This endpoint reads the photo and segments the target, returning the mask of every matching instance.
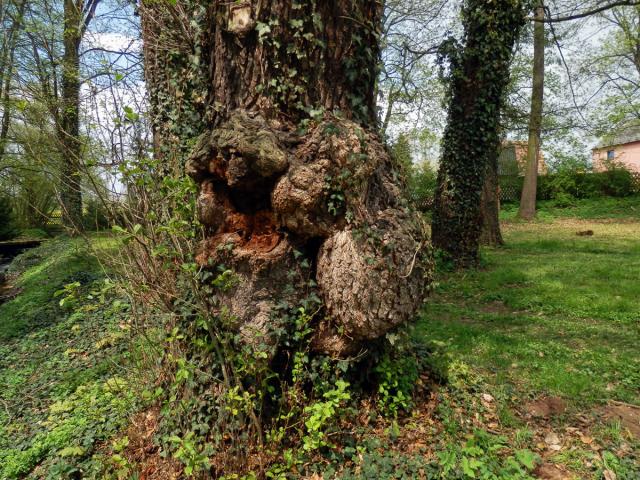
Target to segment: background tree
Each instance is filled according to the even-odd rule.
[[[81,171],[82,143],[80,137],[80,88],[81,84],[80,69],[80,46],[88,27],[94,16],[99,0],[64,0],[64,17],[62,71],[61,76],[62,80],[59,116],[56,120],[56,126],[62,162],[60,198],[64,222],[71,230],[82,230],[82,204]]]
[[[77,226],[81,229],[82,195],[106,200],[123,193],[123,186],[117,180],[117,167],[134,149],[130,134],[134,129],[139,140],[146,136],[144,122],[134,120],[133,106],[139,112],[144,112],[144,100],[140,54],[134,50],[139,43],[136,36],[135,17],[126,13],[133,8],[129,2],[117,0],[105,0],[101,2],[79,2],[47,1],[25,2],[22,17],[22,25],[12,43],[4,41],[2,58],[10,59],[8,46],[15,45],[15,60],[2,79],[2,106],[2,150],[4,154],[0,156],[0,190],[10,192],[21,226],[27,228],[32,223],[40,224],[55,208],[51,207],[49,196],[53,188],[58,210],[65,214],[65,222],[69,227],[72,221],[65,203],[73,202]],[[8,27],[19,11],[20,2],[3,3],[4,21]],[[105,191],[103,179],[111,179],[112,192]],[[21,213],[39,212],[27,221]],[[71,28],[64,28],[65,8]]]
[[[0,120],[0,162],[5,154],[11,120],[11,116],[13,108],[12,101],[12,80],[16,68],[15,61],[15,56],[19,38],[24,26],[24,14],[26,5],[26,1],[22,0],[15,2],[8,2],[0,6],[0,24],[3,27],[2,38],[0,46],[0,101],[2,109],[2,116]]]
[[[591,50],[584,52],[579,73],[590,82],[598,95],[597,108],[592,110],[591,120],[597,132],[606,137],[611,137],[640,123],[640,6],[619,7],[598,15],[594,28],[604,28],[608,32],[596,51]]]
[[[535,8],[534,31],[534,45],[533,64],[531,106],[529,122],[529,132],[527,148],[527,162],[518,216],[525,220],[531,220],[535,217],[538,169],[538,161],[540,149],[544,91],[544,81],[545,63],[544,59],[545,41],[544,21],[545,15],[544,5],[540,4]]]
[[[495,155],[500,141],[499,134],[500,115],[509,78],[510,64],[515,44],[524,21],[526,11],[523,1],[506,0],[489,3],[469,0],[463,6],[462,16],[464,28],[464,35],[461,47],[451,40],[443,52],[449,62],[449,90],[447,126],[444,133],[437,191],[432,226],[434,245],[442,250],[454,260],[459,267],[467,267],[477,264],[482,221],[480,199],[488,163]]]
[[[438,50],[438,46],[445,38],[448,26],[455,28],[454,11],[456,2],[441,0],[386,0],[384,4],[383,27],[381,38],[381,55],[379,80],[377,90],[379,107],[380,127],[383,137],[395,138],[396,131],[406,132],[426,129],[432,132],[439,132],[442,128],[443,113],[441,103],[443,96],[443,88],[437,74],[437,66],[434,60]]]

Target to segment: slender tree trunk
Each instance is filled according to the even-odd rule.
[[[533,85],[531,104],[531,109],[529,121],[529,130],[527,154],[527,162],[518,217],[525,220],[532,220],[536,214],[536,203],[538,168],[538,162],[540,147],[544,88],[544,53],[545,46],[544,21],[544,7],[540,4],[535,10],[534,35]]]
[[[500,198],[498,168],[498,148],[496,148],[496,153],[493,159],[488,161],[486,176],[481,197],[481,208],[483,223],[480,241],[481,244],[491,246],[499,246],[504,244],[500,226],[499,216],[500,208]]]
[[[353,353],[399,324],[414,317],[430,281],[431,260],[418,217],[409,210],[377,130],[374,89],[377,71],[380,4],[377,0],[293,2],[289,0],[268,0],[257,3],[213,0],[208,7],[145,1],[142,10],[146,73],[153,112],[157,152],[171,170],[185,162],[185,170],[199,184],[198,208],[208,234],[197,260],[203,265],[223,263],[239,275],[238,286],[220,295],[221,305],[237,321],[234,326],[249,344],[256,335],[268,342],[276,343],[277,302],[299,305],[310,289],[298,284],[292,291],[288,275],[296,265],[296,251],[308,258],[315,292],[322,301],[323,313],[317,315],[313,348],[336,356]],[[185,32],[184,27],[198,23],[202,26]]]
[[[60,116],[57,128],[58,140],[62,162],[61,171],[61,182],[59,193],[64,225],[71,230],[82,230],[82,202],[80,165],[82,152],[79,134],[80,73],[79,68],[79,52],[82,35],[82,17],[81,4],[73,0],[64,0],[64,20],[62,72],[62,83]]]
[[[10,127],[12,110],[11,105],[11,82],[14,71],[15,52],[18,38],[23,26],[23,18],[26,1],[22,1],[18,6],[13,23],[6,35],[6,41],[2,43],[5,49],[2,53],[2,58],[0,68],[0,100],[2,104],[3,115],[0,125],[0,161],[4,156]]]
[[[513,49],[524,21],[525,13],[524,2],[509,0],[489,2],[482,0],[467,0],[463,8],[463,21],[465,33],[463,46],[451,45],[447,52],[451,63],[448,120],[444,135],[432,227],[434,245],[451,257],[460,269],[477,265],[482,224],[481,197],[488,163],[494,159],[496,154],[495,148],[499,140],[499,120],[505,92],[509,79],[510,65]]]

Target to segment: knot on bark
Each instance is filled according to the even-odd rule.
[[[186,173],[199,183],[209,176],[224,182],[231,186],[242,186],[243,181],[253,181],[251,177],[268,178],[286,171],[288,164],[287,151],[264,118],[258,115],[251,117],[247,111],[237,110],[230,116],[229,120],[217,128],[203,134],[198,138],[186,163]]]
[[[408,210],[388,154],[378,137],[352,121],[329,117],[298,138],[281,124],[271,124],[259,116],[236,110],[226,122],[199,139],[186,165],[187,172],[200,184],[198,208],[201,221],[207,229],[207,238],[197,260],[202,264],[224,264],[235,272],[240,280],[234,288],[220,295],[221,310],[227,312],[243,337],[254,331],[265,342],[275,342],[269,331],[269,315],[276,321],[275,303],[283,301],[296,306],[309,290],[292,284],[290,274],[296,266],[293,250],[305,251],[313,265],[309,272],[317,284],[317,293],[324,303],[323,314],[318,316],[313,345],[316,350],[338,356],[354,353],[368,341],[379,337],[412,317],[421,304],[431,279],[431,259],[429,246],[419,217]]]
[[[375,222],[369,225],[363,224],[355,229],[338,231],[323,243],[319,251],[317,267],[317,280],[328,315],[314,338],[314,348],[339,356],[356,353],[369,340],[373,340],[411,319],[419,306],[431,281],[432,264],[430,247],[419,221],[407,212],[391,208],[375,213]],[[346,343],[345,336],[350,340]]]
[[[316,237],[327,237],[337,229],[345,228],[347,223],[358,220],[362,217],[368,182],[385,157],[385,153],[375,137],[362,129],[355,123],[343,120],[331,119],[317,125],[307,136],[291,157],[289,170],[277,183],[272,196],[272,204],[279,223],[289,231],[303,238]]]

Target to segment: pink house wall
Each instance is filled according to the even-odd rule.
[[[602,171],[606,170],[607,152],[614,149],[614,161],[624,164],[628,168],[633,171],[640,172],[640,140],[632,143],[595,149],[592,151],[593,171]]]

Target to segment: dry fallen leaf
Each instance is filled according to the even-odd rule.
[[[547,445],[558,445],[560,444],[560,440],[558,436],[558,435],[553,432],[550,432],[545,436],[544,440]]]
[[[588,436],[583,436],[585,435],[581,436],[580,437],[581,442],[587,445],[593,443],[593,438]]]

